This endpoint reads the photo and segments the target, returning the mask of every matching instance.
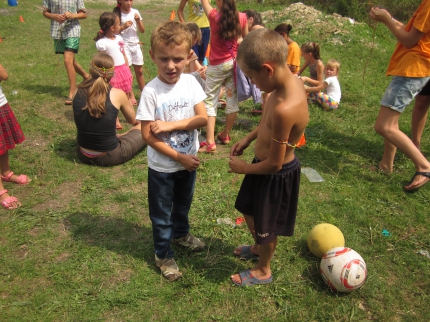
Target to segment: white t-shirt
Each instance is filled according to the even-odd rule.
[[[115,39],[113,40],[109,39],[105,37],[101,39],[99,39],[96,43],[96,47],[99,52],[103,52],[107,54],[113,58],[115,67],[116,66],[120,66],[125,64],[125,59],[123,53],[124,49],[123,48],[125,43],[124,42],[122,37],[118,35],[115,35]]]
[[[1,85],[0,88],[0,106],[2,106],[6,104],[8,102],[4,94]]]
[[[171,122],[190,118],[195,116],[194,106],[204,100],[206,96],[200,84],[196,81],[195,77],[189,74],[182,74],[177,83],[172,85],[164,83],[157,77],[148,83],[143,89],[136,117],[137,120],[146,121],[150,121],[161,120],[167,122]],[[188,155],[196,155],[199,147],[198,134],[197,128],[189,131],[181,130],[177,130],[170,132],[165,132],[155,135],[167,145],[180,153]],[[147,152],[148,164],[150,168],[159,172],[171,173],[186,169],[181,164],[163,154],[148,146]]]
[[[332,76],[330,77],[329,77],[324,80],[328,85],[326,88],[326,92],[328,96],[338,103],[340,103],[341,95],[341,90],[339,82],[337,76]]]
[[[127,14],[121,12],[121,25],[122,25],[128,21],[132,21],[132,25],[121,32],[121,35],[126,43],[132,45],[137,45],[139,41],[137,24],[134,18],[136,12],[138,14],[141,20],[142,20],[142,18],[138,10],[131,8],[130,12]]]

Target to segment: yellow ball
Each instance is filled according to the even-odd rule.
[[[315,226],[309,233],[307,239],[307,244],[311,252],[316,256],[320,258],[328,251],[333,248],[338,247],[345,247],[345,240],[343,235],[341,231],[335,226],[331,224],[326,223],[322,223]]]

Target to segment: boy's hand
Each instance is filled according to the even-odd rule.
[[[249,146],[249,142],[244,138],[240,140],[233,145],[230,151],[230,156],[238,156],[242,155],[244,150]]]
[[[236,173],[243,174],[245,173],[244,169],[247,164],[246,162],[234,156],[230,156],[229,167],[231,168],[227,171],[230,173]]]
[[[61,24],[62,22],[63,24],[66,20],[66,18],[64,14],[57,14],[55,15],[54,16],[54,20]]]
[[[171,122],[166,122],[159,120],[158,120],[151,123],[150,126],[151,131],[155,134],[158,134],[162,132],[170,132],[174,130],[170,123]]]
[[[178,160],[177,160],[186,170],[191,172],[196,170],[199,167],[200,161],[198,157],[193,155],[186,155],[180,154],[180,156]]]
[[[68,12],[64,13],[64,16],[66,20],[71,19],[72,19],[72,13],[71,13],[67,11]]]
[[[135,12],[134,18],[136,22],[140,21],[140,18],[138,14],[136,13]]]

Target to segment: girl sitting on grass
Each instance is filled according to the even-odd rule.
[[[324,65],[320,57],[320,49],[319,45],[315,42],[307,42],[301,46],[301,54],[305,61],[304,65],[300,69],[297,74],[302,79],[304,83],[310,86],[317,86],[322,84],[324,76]],[[305,76],[301,77],[301,75],[308,66],[309,68],[310,77]]]
[[[339,62],[331,58],[327,63],[324,70],[326,79],[320,85],[313,87],[306,87],[306,91],[309,95],[312,101],[315,101],[323,107],[327,111],[337,109],[340,102],[341,96],[341,90],[340,85],[338,79],[339,70],[340,66]],[[325,93],[322,91],[325,90]]]

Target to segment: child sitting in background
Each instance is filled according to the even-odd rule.
[[[304,83],[306,83],[310,86],[316,86],[320,85],[323,81],[324,75],[324,65],[320,57],[320,49],[318,44],[314,42],[307,42],[301,46],[301,50],[302,56],[305,61],[304,65],[302,66],[296,76],[301,76],[304,70],[309,66],[310,77],[301,77]]]
[[[337,109],[340,102],[341,96],[341,90],[340,86],[337,75],[338,76],[340,67],[340,63],[334,59],[330,59],[327,63],[324,70],[326,79],[320,85],[313,87],[309,87],[305,86],[306,91],[309,95],[312,101],[315,101],[323,107],[327,111]],[[325,90],[325,93],[322,91]]]

